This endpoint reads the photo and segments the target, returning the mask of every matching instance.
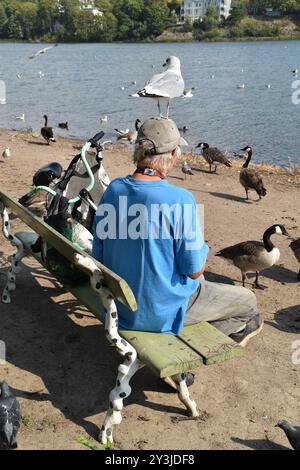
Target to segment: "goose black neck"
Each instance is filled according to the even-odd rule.
[[[135,123],[136,132],[137,131],[139,131],[139,123],[138,119]]]
[[[248,151],[248,156],[246,161],[243,166],[243,168],[248,168],[250,162],[252,157],[252,149]]]
[[[47,126],[48,122],[48,118],[45,114],[44,118],[45,120],[45,126]]]
[[[271,237],[274,233],[274,227],[269,227],[271,228],[267,229],[263,236],[263,239],[265,247],[268,252],[270,252],[274,249],[274,245],[271,240]]]

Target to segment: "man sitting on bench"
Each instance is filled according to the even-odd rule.
[[[139,130],[134,155],[134,161],[137,167],[133,175],[114,180],[107,189],[99,205],[95,221],[93,256],[110,269],[126,280],[132,289],[137,300],[138,310],[134,315],[123,305],[118,304],[119,318],[119,327],[122,329],[179,334],[185,324],[193,324],[204,321],[209,322],[243,346],[262,329],[263,323],[257,308],[256,298],[253,292],[242,287],[208,282],[204,277],[206,259],[209,250],[203,239],[196,202],[192,194],[184,189],[167,183],[166,178],[180,154],[181,138],[175,122],[164,118],[152,118],[144,123]]]

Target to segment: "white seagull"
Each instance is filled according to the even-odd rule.
[[[14,119],[19,120],[25,121],[25,114],[23,113],[22,115],[16,116],[16,118]]]
[[[5,158],[9,158],[11,155],[11,151],[9,147],[8,147],[6,148],[5,148],[2,154],[2,157]]]
[[[28,58],[33,59],[37,57],[42,54],[46,53],[49,50],[53,48],[58,46],[58,44],[54,44],[54,45],[49,46],[39,50],[31,56]]]
[[[182,97],[184,90],[184,81],[181,74],[181,66],[180,59],[175,56],[170,56],[164,65],[169,68],[164,72],[159,74],[155,74],[143,89],[139,90],[134,96],[149,98],[153,98],[157,100],[160,115],[161,115],[160,100],[168,100],[167,109],[167,117],[168,119],[169,112],[170,100],[177,97]]]
[[[108,121],[108,117],[106,114],[104,117],[100,118],[100,121],[103,123],[107,123]]]
[[[192,88],[188,91],[184,91],[183,94],[183,96],[181,97],[186,98],[191,98],[195,95],[193,95],[194,88]]]

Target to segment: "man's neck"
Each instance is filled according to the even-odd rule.
[[[149,168],[142,168],[138,167],[133,175],[133,178],[136,179],[150,181],[157,181],[166,179],[166,175],[163,173],[157,170]]]

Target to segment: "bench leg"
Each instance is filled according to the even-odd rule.
[[[118,366],[118,374],[116,384],[109,397],[110,403],[99,437],[103,445],[113,442],[113,427],[121,423],[122,419],[121,411],[123,410],[123,402],[131,393],[131,388],[129,384],[130,380],[140,367],[140,362],[137,357],[137,353],[133,346],[120,336],[118,330],[118,314],[116,305],[112,293],[104,286],[102,273],[91,258],[76,255],[76,262],[90,272],[90,281],[93,289],[99,297],[106,311],[105,326],[105,332],[108,340],[117,350],[121,356],[125,357],[126,361]]]
[[[131,388],[129,384],[130,380],[138,370],[141,364],[137,357],[137,353],[133,346],[120,336],[118,330],[118,317],[116,305],[113,297],[109,290],[102,286],[101,289],[101,296],[106,312],[105,330],[107,338],[112,345],[116,348],[119,354],[126,358],[125,362],[119,365],[118,370],[118,374],[115,387],[111,392],[109,398],[110,404],[99,437],[103,445],[113,442],[113,427],[121,423],[122,419],[121,411],[123,410],[123,402],[131,393]]]
[[[118,370],[118,374],[115,387],[111,392],[109,397],[110,401],[109,410],[108,410],[98,439],[105,445],[109,442],[113,443],[113,427],[120,424],[122,420],[123,401],[131,394],[131,388],[129,383],[134,374],[137,372],[140,366],[140,362],[136,356],[136,352],[129,356],[124,363],[119,365]]]
[[[189,413],[192,418],[195,418],[199,416],[199,413],[197,409],[197,405],[195,401],[190,397],[190,395],[187,384],[186,383],[186,374],[182,373],[183,374],[178,374],[171,377],[171,380],[175,383],[180,401],[185,405]]]
[[[10,293],[16,289],[16,275],[20,270],[19,264],[26,254],[26,252],[22,242],[15,237],[10,233],[10,223],[8,213],[5,207],[1,204],[0,208],[0,212],[2,216],[2,230],[5,238],[10,241],[13,246],[17,247],[17,253],[11,257],[11,266],[8,271],[7,277],[7,281],[2,294],[2,302],[6,304],[11,303],[11,298]]]

